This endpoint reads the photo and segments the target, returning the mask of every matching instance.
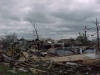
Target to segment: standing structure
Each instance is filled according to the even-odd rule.
[[[34,27],[37,38],[35,38],[39,40],[39,36],[36,28],[36,24],[34,24]]]
[[[87,27],[85,25],[85,40],[87,37]]]
[[[99,27],[98,22],[96,17],[96,23],[97,35],[97,48],[96,53],[98,53],[99,49]]]

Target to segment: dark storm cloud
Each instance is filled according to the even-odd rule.
[[[34,29],[32,25],[35,24],[37,24],[37,26],[40,37],[50,37],[55,39],[64,38],[76,37],[76,34],[83,31],[85,25],[90,25],[87,27],[94,26],[95,22],[95,18],[97,17],[99,22],[100,18],[100,1],[98,0],[41,0],[43,1],[39,0],[1,0],[0,3],[0,32],[2,35],[15,32],[16,33],[21,34],[18,36],[31,37],[34,35],[31,35]],[[93,31],[89,31],[90,34]]]

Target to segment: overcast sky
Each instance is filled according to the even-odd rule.
[[[100,0],[0,0],[0,35],[6,35],[14,32],[18,34],[19,36],[23,36],[27,38],[31,38],[35,35],[32,35],[33,27],[32,25],[35,24],[37,24],[38,32],[40,36],[40,37],[44,38],[43,37],[47,38],[49,37],[54,39],[71,38],[71,37],[74,38],[78,35],[78,32],[82,32],[84,28],[84,27],[86,24],[89,28],[90,26],[92,27],[96,25],[94,23],[97,16],[99,22],[100,20]],[[91,31],[87,32],[89,33],[93,32]]]

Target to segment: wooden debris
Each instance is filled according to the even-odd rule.
[[[31,68],[29,68],[29,69],[33,74],[37,72],[40,73],[45,73],[47,72],[39,69]]]
[[[57,57],[52,57],[45,60],[48,60],[55,62],[69,62],[80,61],[84,62],[88,60],[92,60],[90,61],[95,60],[98,58],[94,58],[87,56],[89,54],[83,54],[81,55],[73,55],[69,56]],[[46,59],[42,59],[44,60]]]

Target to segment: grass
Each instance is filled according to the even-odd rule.
[[[7,71],[11,69],[10,68],[1,64],[0,65],[0,75],[34,75],[30,72],[23,72],[13,73]],[[33,74],[36,75],[38,74]]]
[[[48,75],[46,74],[33,74],[30,72],[21,72],[13,73],[7,71],[11,69],[10,68],[1,64],[0,65],[0,75]],[[65,72],[67,73],[63,75],[81,75],[82,74],[75,71],[70,71],[72,72]],[[54,75],[61,75],[63,74],[58,74],[60,73],[56,74]],[[50,75],[52,75],[51,73]],[[90,75],[89,73],[88,75]],[[41,68],[42,68],[42,67],[41,66]]]

